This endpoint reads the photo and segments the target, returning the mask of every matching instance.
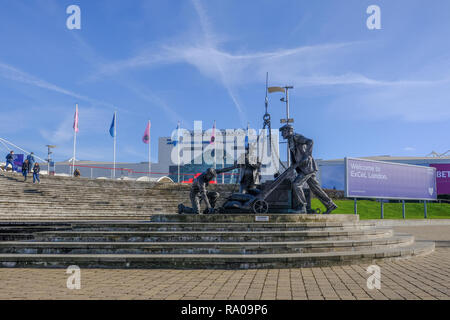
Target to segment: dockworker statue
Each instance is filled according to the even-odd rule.
[[[291,167],[295,168],[297,175],[293,181],[293,192],[300,205],[295,209],[303,213],[307,213],[306,208],[307,201],[302,187],[305,182],[309,185],[310,191],[316,195],[319,200],[323,203],[326,208],[324,214],[328,214],[338,207],[323,190],[320,185],[316,177],[317,165],[312,156],[313,140],[307,138],[299,134],[295,133],[292,126],[288,124],[286,124],[279,129],[282,134],[283,138],[287,140],[291,159]]]
[[[195,178],[192,184],[190,192],[190,199],[192,204],[192,208],[184,206],[183,204],[178,204],[178,213],[180,214],[184,213],[191,214],[200,214],[200,203],[203,201],[206,207],[203,213],[206,214],[215,212],[215,205],[220,195],[218,192],[210,191],[207,190],[209,183],[217,177],[217,175],[225,172],[230,171],[236,168],[236,166],[220,169],[209,168],[199,176]]]
[[[251,147],[247,147],[246,149],[244,162],[237,165],[239,169],[239,180],[240,188],[239,193],[257,195],[261,191],[256,187],[260,182],[260,173],[261,161],[251,161],[250,152]]]

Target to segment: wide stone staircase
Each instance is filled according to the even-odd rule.
[[[257,215],[247,214],[179,215],[174,213],[179,200],[187,202],[188,186],[89,180],[52,177],[45,177],[39,185],[20,182],[20,178],[14,175],[1,175],[0,182],[2,189],[0,215],[0,267],[55,267],[66,268],[72,264],[84,268],[208,268],[234,269],[239,268],[279,268],[325,266],[379,261],[385,259],[409,258],[434,251],[434,243],[415,241],[411,235],[396,234],[390,229],[376,227],[373,223],[359,221],[358,215],[334,214],[329,215],[279,214]],[[223,192],[232,192],[220,188],[225,186],[213,186]]]
[[[99,180],[83,178],[58,177],[41,175],[41,184],[33,184],[30,176],[27,182],[23,182],[22,174],[2,172],[0,176],[0,220],[41,220],[56,219],[60,220],[113,219],[130,220],[137,219],[148,219],[151,213],[161,213],[176,212],[179,203],[189,204],[189,184],[168,184],[152,182],[121,181],[115,180]],[[234,186],[226,185],[211,185],[211,190],[218,191],[221,195],[222,200],[232,192]]]

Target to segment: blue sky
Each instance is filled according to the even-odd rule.
[[[193,120],[202,120],[210,128],[215,119],[219,128],[245,127],[248,120],[253,128],[261,128],[264,109],[265,72],[269,72],[269,85],[294,85],[291,95],[291,116],[295,118],[295,130],[315,140],[314,157],[326,159],[378,155],[424,156],[433,150],[443,152],[449,149],[450,88],[450,2],[445,0],[425,1],[333,0],[312,1],[156,0],[135,1],[115,0],[78,1],[50,0],[0,0],[0,136],[40,155],[46,154],[45,144],[56,144],[55,159],[62,160],[72,157],[72,126],[75,102],[79,104],[80,114],[77,158],[112,161],[112,140],[108,132],[114,110],[118,112],[118,162],[147,161],[147,147],[141,140],[148,118],[152,121],[152,158],[157,160],[157,137],[170,135],[179,119],[185,128],[193,128]],[[381,30],[368,30],[366,8],[373,3],[381,7]],[[68,30],[66,9],[71,3],[81,7],[81,30]],[[284,107],[275,93],[269,99],[274,129],[279,127],[279,119],[284,116]]]

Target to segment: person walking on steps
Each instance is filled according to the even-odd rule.
[[[30,165],[28,159],[24,161],[22,165],[22,173],[24,177],[24,183],[27,179],[27,177],[29,170],[30,172]]]
[[[33,183],[36,183],[36,179],[37,180],[39,184],[40,182],[40,178],[39,176],[40,172],[40,168],[39,163],[36,162],[34,165],[33,170]]]
[[[32,170],[36,161],[34,157],[34,152],[31,152],[27,157],[27,158],[29,165],[29,171]]]
[[[10,152],[6,157],[6,163],[4,169],[6,172],[9,164],[10,164],[13,172],[14,170],[14,151],[10,151]]]

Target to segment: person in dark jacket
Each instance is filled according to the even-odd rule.
[[[12,170],[13,172],[14,170],[14,151],[10,151],[10,152],[6,157],[6,164],[4,168],[5,170],[6,171],[9,164],[11,164]]]
[[[32,170],[34,168],[34,164],[36,161],[34,157],[34,152],[31,152],[27,157],[27,159],[29,163],[29,170]]]
[[[74,173],[74,177],[78,178],[79,176],[80,178],[81,174],[78,168],[76,169],[75,169]]]
[[[312,156],[313,140],[307,138],[294,132],[293,127],[288,124],[280,128],[283,138],[287,140],[290,152],[291,166],[295,168],[297,175],[293,182],[293,192],[301,206],[296,210],[306,213],[306,198],[302,187],[305,182],[307,183],[310,189],[325,206],[327,210],[323,214],[328,214],[332,211],[337,208],[337,206],[322,189],[316,177],[316,174],[318,170],[317,165]]]
[[[34,165],[33,170],[33,183],[36,183],[36,179],[37,180],[39,184],[40,182],[39,174],[40,172],[40,168],[39,163],[36,162]]]
[[[30,169],[30,165],[28,159],[24,161],[22,165],[22,173],[24,177],[24,183],[27,180],[27,176]]]

